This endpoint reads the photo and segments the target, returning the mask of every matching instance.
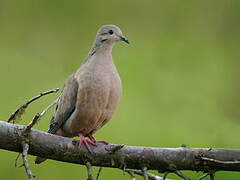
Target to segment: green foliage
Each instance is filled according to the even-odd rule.
[[[27,99],[43,91],[57,87],[61,87],[68,76],[77,69],[86,56],[95,36],[96,31],[101,25],[109,23],[119,25],[126,36],[132,42],[129,46],[123,43],[118,43],[114,49],[114,58],[122,78],[124,91],[120,107],[110,123],[95,134],[98,139],[121,144],[163,147],[178,147],[184,144],[188,147],[239,148],[240,111],[239,78],[240,14],[240,4],[238,0],[203,1],[181,1],[177,0],[165,1],[148,0],[136,1],[123,0],[119,1],[99,1],[95,0],[85,1],[42,0],[38,1],[26,0],[20,1],[14,0],[10,1],[2,0],[0,4],[0,80],[1,84],[0,105],[0,120],[7,120],[8,116]],[[37,166],[33,164],[33,158],[30,158],[33,171],[39,179],[83,179],[87,176],[85,168],[78,165],[49,161]],[[1,160],[0,171],[2,179],[27,179],[23,168],[14,168],[14,161],[17,154],[1,150],[0,156]],[[56,95],[52,94],[29,106],[23,117],[22,123],[26,124],[31,120],[35,113],[39,112],[55,99]],[[104,168],[99,179],[129,179],[128,175],[116,170]],[[240,179],[240,173],[217,173],[217,179]],[[51,116],[52,111],[37,124],[36,128],[46,131]],[[201,173],[188,172],[190,176],[196,178]]]

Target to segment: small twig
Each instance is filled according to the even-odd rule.
[[[101,171],[102,171],[102,167],[100,167],[97,174],[96,179],[97,180],[99,179]]]
[[[210,180],[214,180],[215,178],[215,173],[209,173],[210,179]]]
[[[176,170],[174,173],[185,180],[192,180],[190,178],[185,175],[180,171]]]
[[[87,180],[94,180],[92,167],[90,163],[88,161],[86,164],[88,177]]]
[[[121,149],[126,145],[122,144],[120,145],[114,145],[108,146],[104,149],[107,151],[112,154],[113,154]]]
[[[26,174],[27,172],[28,178],[29,180],[33,180],[35,176],[33,174],[29,166],[28,159],[28,155],[27,157],[29,146],[27,143],[23,142],[22,143],[23,152],[22,153],[23,165],[25,168]]]
[[[168,172],[164,172],[163,176],[163,180],[168,180],[166,179],[168,174],[170,173]]]
[[[207,173],[203,175],[196,180],[201,180],[210,175],[208,174],[210,173]]]
[[[133,171],[129,169],[127,170],[125,169],[124,171],[128,173],[130,175],[131,179],[132,180],[136,180],[135,175],[134,177],[134,172]]]
[[[148,180],[148,176],[147,167],[143,167],[142,172],[143,170],[143,174],[144,180]]]
[[[18,153],[18,154],[15,160],[15,167],[21,167],[23,165],[18,166],[18,161],[21,154],[22,153]]]
[[[167,175],[170,173],[167,171],[163,173],[163,180],[167,180]]]
[[[28,124],[25,130],[25,134],[28,134],[33,126],[35,125],[40,118],[40,114],[38,112],[34,117],[32,121]]]
[[[213,162],[223,164],[240,164],[240,161],[236,160],[232,161],[223,161],[209,158],[205,157],[201,157],[202,160]]]
[[[128,173],[132,173],[131,172],[138,175],[143,176],[144,176],[144,175],[143,171],[134,169],[126,169],[124,170]],[[150,173],[147,173],[147,175],[149,179],[150,180],[164,180],[163,177],[158,176]],[[170,179],[166,179],[166,178],[165,176],[165,180],[172,180]]]
[[[50,109],[51,108],[56,104],[57,104],[58,100],[58,97],[54,102],[48,105],[47,108],[44,109],[40,114],[38,113],[34,116],[33,120],[27,125],[26,132],[29,132],[34,125],[47,113]]]
[[[27,100],[27,102],[19,107],[18,109],[11,114],[8,120],[8,122],[14,121],[12,122],[15,123],[15,121],[20,120],[21,120],[21,117],[22,115],[25,111],[29,104],[30,104],[43,96],[53,93],[55,93],[59,91],[59,88],[57,88],[43,92],[36,96],[35,96],[29,100]]]

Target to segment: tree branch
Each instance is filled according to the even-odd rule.
[[[33,174],[29,166],[28,159],[28,155],[29,145],[27,143],[23,142],[22,143],[23,151],[22,153],[23,165],[25,168],[26,174],[27,172],[28,178],[29,180],[33,180],[35,176]]]
[[[96,180],[98,180],[100,176],[101,170],[102,172],[102,167],[100,167],[97,173]]]
[[[90,163],[88,162],[87,161],[86,165],[88,177],[87,180],[94,180],[92,167]]]
[[[149,170],[157,170],[160,172],[175,172],[181,170],[188,170],[208,172],[213,172],[221,170],[228,171],[240,171],[240,149],[218,149],[196,148],[153,148],[147,147],[125,146],[114,152],[109,152],[109,149],[114,149],[115,146],[120,146],[111,144],[107,145],[100,143],[96,147],[92,147],[93,152],[89,153],[85,148],[78,148],[73,145],[73,139],[58,136],[32,129],[29,135],[29,148],[28,153],[32,155],[44,157],[50,159],[72,163],[86,165],[87,162],[94,166],[121,168],[137,169],[142,170],[143,166]],[[26,128],[25,126],[7,123],[7,122],[0,121],[0,148],[11,151],[22,152],[22,135]],[[235,163],[228,163],[233,162]]]
[[[29,104],[30,104],[40,98],[44,96],[49,94],[58,92],[59,90],[59,88],[57,88],[43,92],[36,96],[35,96],[28,100],[22,105],[13,112],[10,116],[8,120],[8,122],[12,122],[11,121],[14,123],[19,120],[21,120],[22,113],[23,115],[25,111]]]

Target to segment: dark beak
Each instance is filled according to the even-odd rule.
[[[123,36],[119,36],[120,40],[125,42],[129,44],[130,44],[129,40]]]

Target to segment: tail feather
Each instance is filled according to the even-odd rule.
[[[60,136],[66,136],[63,130],[59,129],[60,127],[58,123],[52,123],[50,126],[50,130],[49,128],[48,133],[53,134]],[[35,163],[35,164],[39,164],[47,160],[47,158],[43,158],[38,156],[37,158],[36,156]]]
[[[46,160],[48,160],[46,158],[38,157],[36,157],[35,162],[35,164],[39,164],[45,161]]]
[[[57,125],[56,127],[57,123],[51,123],[50,126],[49,131],[48,129],[48,133],[54,134],[56,131],[58,127]],[[38,156],[37,158],[36,156],[35,163],[35,164],[39,164],[47,160],[48,159],[44,158]],[[54,115],[51,120],[51,122],[54,120]]]

